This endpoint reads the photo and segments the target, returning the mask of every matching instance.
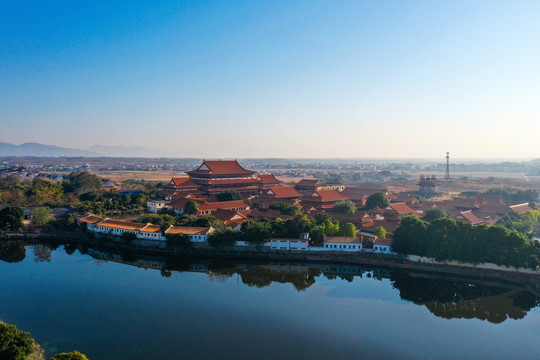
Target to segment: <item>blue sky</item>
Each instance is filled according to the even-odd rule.
[[[447,150],[462,158],[524,158],[540,156],[540,20],[540,1],[194,1],[41,1],[3,0],[0,7],[0,140],[17,144],[30,141],[83,148],[96,144],[149,147],[180,156],[238,157],[442,157]]]

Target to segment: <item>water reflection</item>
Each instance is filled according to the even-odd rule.
[[[539,305],[539,298],[530,292],[523,289],[516,288],[509,285],[493,283],[482,284],[457,280],[447,280],[427,275],[422,275],[399,272],[395,272],[391,277],[393,287],[399,291],[401,298],[426,307],[436,316],[448,319],[458,318],[487,320],[492,323],[500,323],[509,318],[514,319],[522,319],[533,308]]]
[[[10,263],[16,263],[21,262],[25,259],[26,255],[26,250],[24,246],[17,244],[18,245],[0,246],[0,260]]]
[[[87,254],[101,261],[112,261],[148,269],[158,269],[164,278],[171,278],[175,272],[194,272],[206,274],[210,282],[224,282],[236,275],[242,283],[250,287],[263,288],[269,286],[273,283],[290,284],[298,291],[304,291],[312,286],[320,279],[325,278],[329,280],[341,279],[351,283],[362,278],[366,281],[386,279],[392,287],[398,291],[401,298],[427,308],[431,313],[440,318],[451,319],[457,318],[486,320],[495,324],[503,322],[507,319],[523,319],[530,310],[540,305],[540,298],[530,291],[512,284],[453,278],[424,274],[366,268],[362,266],[295,263],[262,263],[200,259],[173,258],[144,256],[138,256],[132,253],[112,252],[108,250],[66,244],[63,248],[68,255],[74,254],[77,249],[82,253]],[[0,248],[0,260],[11,263],[21,262],[26,256],[26,249],[18,244]],[[33,247],[34,262],[50,262],[52,253],[58,246],[47,244],[40,244]],[[368,298],[371,294],[360,294],[359,296]]]

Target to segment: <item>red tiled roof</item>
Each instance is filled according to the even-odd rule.
[[[230,224],[231,222],[238,223],[242,223],[248,220],[247,216],[243,214],[239,211],[223,209],[219,209],[212,213],[212,217],[213,216],[222,221],[226,225]]]
[[[199,205],[199,211],[204,211],[221,209],[225,209],[244,208],[249,207],[247,203],[243,200],[234,200],[234,201],[212,202],[206,202]]]
[[[471,211],[469,210],[470,211],[465,211],[461,212],[456,216],[454,217],[458,220],[459,220],[470,223],[474,225],[486,222]]]
[[[147,224],[131,222],[126,221],[109,219],[105,219],[105,220],[99,223],[98,226],[128,230],[138,230],[143,227]]]
[[[414,210],[411,208],[405,203],[392,203],[388,205],[390,206],[389,207],[400,214],[409,214],[414,213]]]
[[[170,206],[174,209],[179,209],[179,210],[183,209],[188,201],[194,201],[199,204],[205,202],[206,198],[186,197],[179,197],[172,200],[169,205]]]
[[[384,246],[392,246],[393,242],[393,240],[391,239],[384,239],[378,238],[374,240],[373,245]]]
[[[390,192],[386,189],[372,188],[366,188],[350,186],[347,186],[342,192],[342,194],[352,199],[357,200],[361,200],[365,197],[368,197],[376,193],[380,192],[384,194],[389,194],[390,196]]]
[[[264,184],[274,184],[281,183],[282,181],[277,179],[273,174],[262,174],[258,176],[258,179]]]
[[[140,229],[140,231],[147,232],[155,233],[160,232],[161,232],[161,227],[160,225],[156,225],[148,223],[147,225]]]
[[[520,215],[527,211],[531,211],[536,210],[536,207],[533,206],[529,203],[526,203],[522,204],[514,205],[510,206],[510,209]]]
[[[239,164],[237,160],[224,160],[214,161],[204,160],[202,164],[197,169],[190,171],[185,172],[190,175],[204,174],[221,175],[247,175],[254,174],[254,171],[246,170]]]
[[[78,218],[77,220],[78,220],[81,222],[92,224],[94,224],[104,220],[103,218],[93,214],[87,214],[83,216]]]
[[[298,192],[293,186],[277,186],[271,188],[266,192],[269,194],[274,194],[276,199],[277,198],[298,198],[304,196]]]
[[[175,188],[184,187],[192,187],[196,188],[198,186],[191,178],[187,177],[173,177],[170,181],[174,184]]]
[[[218,180],[200,181],[210,184],[239,184],[237,183],[244,184],[246,183],[251,184],[255,184],[259,182],[257,179],[252,178],[250,179],[236,179],[222,180]]]
[[[295,185],[306,186],[318,186],[323,185],[319,180],[315,179],[302,179]]]
[[[357,237],[325,237],[324,242],[327,243],[339,243],[358,244],[362,244],[362,239]]]
[[[164,232],[167,234],[176,234],[197,235],[205,235],[209,233],[211,229],[210,227],[194,227],[176,226],[172,226]]]
[[[240,191],[238,192],[249,190],[256,190],[261,189],[257,186],[244,186],[242,187],[235,187],[231,190]],[[205,191],[208,193],[213,193],[211,192],[218,193],[222,192],[225,190],[222,188],[219,188],[215,189],[209,189]]]
[[[313,193],[311,197],[315,197],[320,199],[321,202],[335,202],[349,199],[348,197],[341,194],[338,190],[334,189],[330,189],[328,190],[317,190]],[[306,199],[308,198],[303,198]]]

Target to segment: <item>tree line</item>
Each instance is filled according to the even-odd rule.
[[[476,264],[489,262],[501,265],[536,269],[540,264],[540,249],[518,231],[508,229],[502,225],[489,226],[484,224],[476,225],[445,218],[437,219],[429,223],[414,217],[404,217],[394,233],[393,250],[404,255],[411,254],[435,258],[438,261],[452,260]]]

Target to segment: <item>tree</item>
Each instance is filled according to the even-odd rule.
[[[8,207],[0,210],[0,229],[7,230],[20,230],[23,226],[23,222],[24,212],[22,208],[18,207]]]
[[[337,236],[339,233],[340,228],[339,225],[338,221],[332,222],[328,219],[327,218],[319,228],[323,233],[323,234],[327,236]]]
[[[347,223],[341,227],[338,234],[341,236],[348,237],[356,237],[356,229],[353,223]]]
[[[15,263],[20,262],[24,260],[26,256],[26,250],[23,245],[17,244],[19,245],[14,245],[6,247],[0,247],[0,260],[10,263]]]
[[[435,209],[431,209],[427,210],[425,215],[422,220],[426,221],[431,222],[437,219],[444,218],[449,218],[450,214],[447,210],[438,208],[433,208]]]
[[[241,194],[237,191],[233,190],[228,190],[218,194],[217,197],[218,201],[225,201],[242,200],[243,198]]]
[[[79,171],[70,173],[67,177],[69,181],[64,184],[64,192],[74,192],[77,196],[88,192],[102,189],[103,183],[99,177],[95,175],[85,171]]]
[[[16,326],[3,323],[0,323],[0,359],[5,360],[25,360],[33,352],[33,342],[30,333],[18,330]]]
[[[311,237],[310,245],[313,246],[323,246],[324,244],[324,234],[322,230],[320,229],[313,229],[310,233],[310,239]]]
[[[196,201],[190,200],[186,202],[183,212],[186,214],[190,215],[194,215],[197,214],[199,205],[195,202]]]
[[[165,234],[166,240],[168,245],[173,246],[182,247],[186,247],[191,246],[191,243],[189,235],[179,233],[177,234]]]
[[[300,210],[297,206],[278,201],[273,203],[269,206],[269,209],[275,210],[279,210],[280,211],[282,215],[286,215],[293,216],[300,214]]]
[[[66,353],[61,353],[56,355],[49,360],[88,360],[88,358],[83,354],[78,351],[72,351],[74,352]]]
[[[385,194],[381,192],[378,192],[373,194],[366,199],[366,209],[370,210],[376,207],[383,208],[387,207],[389,204],[389,202]]]
[[[332,209],[333,213],[350,214],[354,214],[355,210],[355,206],[353,202],[349,200],[343,200],[337,202]]]
[[[386,231],[383,226],[378,226],[380,227],[377,227],[374,233],[375,236],[380,239],[385,239],[386,237]]]
[[[227,246],[234,246],[235,242],[242,239],[242,234],[236,232],[229,227],[223,231],[219,232],[217,231],[208,236],[208,244],[214,247],[219,248]]]
[[[242,224],[241,230],[244,236],[242,237],[248,242],[257,245],[261,244],[268,240],[271,235],[271,226],[269,222],[263,221],[256,222],[251,220],[248,220]]]
[[[33,209],[32,213],[34,221],[34,224],[38,226],[43,226],[48,224],[52,219],[49,208],[47,207],[39,207],[34,209]]]

